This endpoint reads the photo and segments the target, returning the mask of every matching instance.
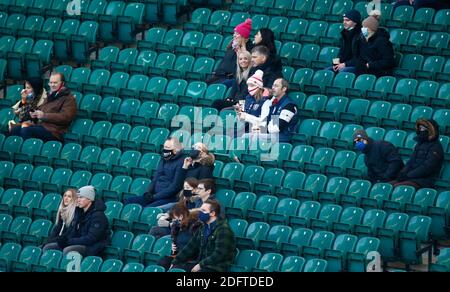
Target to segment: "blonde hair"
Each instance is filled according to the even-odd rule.
[[[239,85],[242,81],[243,81],[247,80],[251,67],[250,63],[251,59],[251,53],[247,51],[241,51],[237,56],[237,61],[236,80]],[[249,64],[247,68],[246,69],[242,69],[239,64],[239,60],[242,55],[248,59],[249,60]]]
[[[174,153],[179,153],[182,149],[183,151],[183,145],[182,145],[177,137],[170,137],[166,140],[169,141],[171,141],[173,144],[174,149],[172,149],[176,152]]]
[[[62,220],[64,225],[60,232],[60,234],[61,234],[65,227],[70,225],[72,223],[77,203],[77,190],[73,189],[68,189],[63,193],[69,192],[71,193],[71,197],[72,199],[68,206],[64,206],[64,196],[60,203],[56,216],[55,225],[57,225],[58,224],[60,219]]]

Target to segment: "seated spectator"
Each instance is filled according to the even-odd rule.
[[[279,78],[273,83],[272,90],[273,97],[267,102],[267,106],[264,102],[261,117],[261,124],[268,130],[264,133],[261,133],[256,135],[253,132],[252,139],[270,140],[272,143],[278,142],[284,142],[289,143],[299,118],[296,115],[298,110],[296,104],[291,100],[287,94],[289,84],[284,78]],[[269,110],[264,110],[268,105]],[[266,113],[267,111],[267,116],[262,116]],[[245,114],[243,118],[246,118]],[[240,114],[241,118],[242,114]]]
[[[220,111],[224,109],[229,108],[238,103],[240,100],[244,100],[248,91],[247,86],[247,81],[251,67],[251,56],[250,52],[246,51],[241,51],[238,55],[238,64],[236,73],[232,88],[229,96],[224,100],[214,100],[212,107]]]
[[[158,214],[157,219],[157,226],[153,226],[150,230],[149,234],[154,236],[157,238],[170,234],[170,230],[169,226],[173,218],[171,216],[169,211],[177,204],[183,204],[189,209],[195,208],[195,191],[198,185],[198,180],[194,178],[187,178],[184,182],[183,190],[178,194],[178,201],[175,203],[171,203],[158,207],[162,209],[165,213]]]
[[[185,158],[183,163],[182,172],[186,178],[195,178],[199,180],[207,178],[213,178],[214,165],[215,159],[214,154],[210,153],[206,145],[202,143],[197,143],[193,145],[193,148],[189,154],[189,156]]]
[[[420,119],[416,122],[416,130],[417,136],[415,139],[417,143],[409,160],[399,174],[397,179],[391,183],[395,187],[401,185],[406,185],[415,187],[416,189],[421,188],[433,188],[435,180],[438,177],[444,161],[444,151],[442,145],[439,140],[439,126],[434,120]]]
[[[84,256],[99,256],[103,250],[110,242],[110,233],[107,216],[104,213],[106,206],[103,201],[95,199],[95,190],[93,186],[86,186],[79,189],[77,195],[77,202],[78,206],[75,211],[75,215],[69,232],[70,233],[56,237],[57,249],[62,250],[64,255],[74,250]]]
[[[356,46],[352,63],[356,68],[356,74],[372,74],[378,77],[392,74],[391,72],[395,65],[393,46],[389,39],[389,35],[387,31],[378,29],[379,22],[376,18],[370,16],[362,22],[363,27],[361,30],[361,36],[360,36]]]
[[[141,196],[132,197],[125,200],[125,204],[135,203],[145,207],[158,207],[170,203],[175,202],[177,198],[177,195],[183,187],[184,174],[182,170],[183,160],[184,162],[182,146],[177,138],[171,137],[166,140],[163,146],[164,147],[162,155],[163,158],[160,162],[147,191]]]
[[[353,136],[353,139],[356,150],[360,151],[365,154],[364,159],[365,164],[368,170],[368,177],[372,184],[380,182],[389,182],[396,178],[399,172],[404,166],[403,162],[396,148],[392,143],[385,141],[375,141],[369,137],[364,130],[356,130]]]
[[[237,68],[237,55],[242,51],[250,51],[253,47],[252,43],[248,41],[249,39],[252,28],[252,21],[250,18],[245,20],[245,22],[240,24],[235,27],[234,32],[233,39],[227,47],[226,50],[225,55],[222,60],[215,72],[213,72],[213,77],[209,80],[207,80],[207,83],[224,83],[227,87],[231,87],[236,76],[235,75]]]
[[[282,73],[280,69],[277,65],[269,61],[270,56],[270,52],[268,48],[264,46],[257,46],[252,49],[252,67],[250,71],[249,75],[252,76],[259,70],[263,71],[263,82],[264,88],[271,88],[275,80],[282,77]]]
[[[246,99],[243,110],[240,106],[236,107],[237,112],[239,119],[243,120],[251,124],[250,128],[252,133],[258,133],[266,131],[266,119],[268,115],[270,106],[269,91],[263,87],[263,82],[262,82],[264,73],[260,70],[257,70],[254,75],[249,78],[247,82],[249,94]]]
[[[187,271],[196,272],[226,272],[233,263],[235,255],[235,237],[233,232],[225,219],[221,219],[221,208],[218,200],[208,200],[200,207],[199,219],[203,224],[184,248],[178,251],[177,255],[173,261],[172,268],[181,268]]]
[[[10,130],[19,131],[20,127],[25,127],[29,126],[33,123],[37,122],[37,120],[33,121],[31,117],[30,112],[34,111],[46,101],[47,94],[43,86],[43,82],[42,78],[37,77],[33,77],[25,81],[24,88],[21,92],[21,100],[15,104],[12,108],[14,113],[19,119],[19,124],[15,123],[14,121],[10,121]],[[17,129],[12,129],[17,127]]]
[[[198,181],[198,185],[196,189],[193,191],[195,192],[193,197],[192,198],[194,204],[188,204],[189,208],[191,212],[199,211],[204,202],[208,200],[215,200],[215,194],[216,190],[215,181],[212,179],[205,179]],[[222,211],[222,215],[225,215],[225,209],[222,208],[223,212]]]
[[[282,71],[282,64],[281,59],[277,54],[275,40],[275,36],[272,30],[268,28],[261,28],[256,34],[253,42],[254,46],[265,46],[269,51],[269,56],[268,61],[267,61],[274,70],[275,71]]]
[[[58,246],[56,242],[58,237],[67,235],[71,227],[71,224],[74,218],[75,212],[77,205],[77,190],[73,189],[68,189],[64,194],[57,211],[56,217],[55,224],[50,235],[45,244],[43,248],[44,250],[53,249],[58,249]]]
[[[198,219],[198,212],[190,212],[186,205],[180,202],[173,207],[170,212],[170,216],[172,220],[170,228],[170,232],[172,241],[172,252],[171,256],[165,256],[157,263],[162,266],[167,270],[169,269],[171,264],[173,260],[176,256],[178,252],[184,248],[191,239],[195,233],[201,225],[201,223]]]
[[[47,97],[46,101],[29,112],[32,123],[25,123],[25,126],[19,126],[13,127],[10,133],[12,135],[20,136],[25,139],[32,138],[37,138],[42,140],[45,142],[53,140],[62,141],[64,133],[68,130],[77,113],[77,104],[75,98],[65,86],[64,80],[64,75],[60,73],[52,73],[49,84],[50,86],[51,92]]]
[[[343,15],[343,24],[344,28],[341,32],[341,36],[340,40],[339,51],[336,60],[333,60],[333,66],[326,69],[331,70],[337,72],[348,72],[355,73],[356,71],[355,65],[352,61],[353,57],[354,49],[353,49],[356,45],[361,33],[361,17],[360,13],[356,10],[352,9]]]

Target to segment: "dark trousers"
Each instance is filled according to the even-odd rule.
[[[10,135],[15,136],[19,136],[23,138],[25,140],[31,138],[35,138],[43,140],[45,142],[49,141],[58,140],[60,140],[53,136],[51,132],[50,132],[42,126],[37,125],[35,126],[24,127],[18,126],[14,126],[11,130]]]
[[[198,262],[191,262],[191,261],[189,262],[174,264],[172,268],[176,268],[185,270],[187,272],[191,272],[191,271],[194,266],[198,264]],[[215,272],[217,271],[213,271],[215,270],[205,268],[201,268],[199,272]]]
[[[133,197],[127,198],[124,203],[127,204],[138,204],[142,206],[143,207],[158,207],[169,203],[174,202],[174,199],[173,198],[157,200],[149,202],[144,196],[135,196]]]
[[[236,104],[236,102],[227,100],[215,100],[212,105],[212,107],[216,109],[220,112],[222,110],[227,108],[231,108],[232,106]]]
[[[411,186],[415,188],[416,189],[420,189],[421,187],[417,183],[410,181],[395,181],[397,180],[389,182],[394,188],[398,186]]]

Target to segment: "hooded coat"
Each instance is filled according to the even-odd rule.
[[[435,180],[438,177],[444,161],[444,153],[442,145],[439,140],[439,125],[433,120],[419,119],[416,123],[416,130],[418,133],[419,126],[422,125],[428,128],[429,134],[427,139],[422,139],[418,137],[415,138],[417,143],[409,160],[400,174],[400,180],[409,181],[416,183],[422,188],[433,188]]]
[[[86,212],[81,208],[76,208],[74,219],[71,227],[70,232],[67,236],[68,239],[67,244],[68,246],[75,245],[82,245],[86,247],[86,254],[89,256],[99,255],[102,251],[110,242],[110,232],[108,220],[105,214],[106,206],[104,202],[100,200],[95,200]]]

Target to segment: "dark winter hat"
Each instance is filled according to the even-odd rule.
[[[354,134],[353,135],[353,140],[360,138],[361,139],[368,140],[369,138],[365,130],[356,130]]]
[[[369,16],[364,20],[362,24],[363,26],[368,28],[374,32],[376,32],[377,31],[379,26],[379,22],[375,17],[371,16]]]
[[[360,12],[354,9],[350,10],[345,13],[344,13],[343,17],[345,17],[351,20],[356,23],[361,23],[361,16]]]

